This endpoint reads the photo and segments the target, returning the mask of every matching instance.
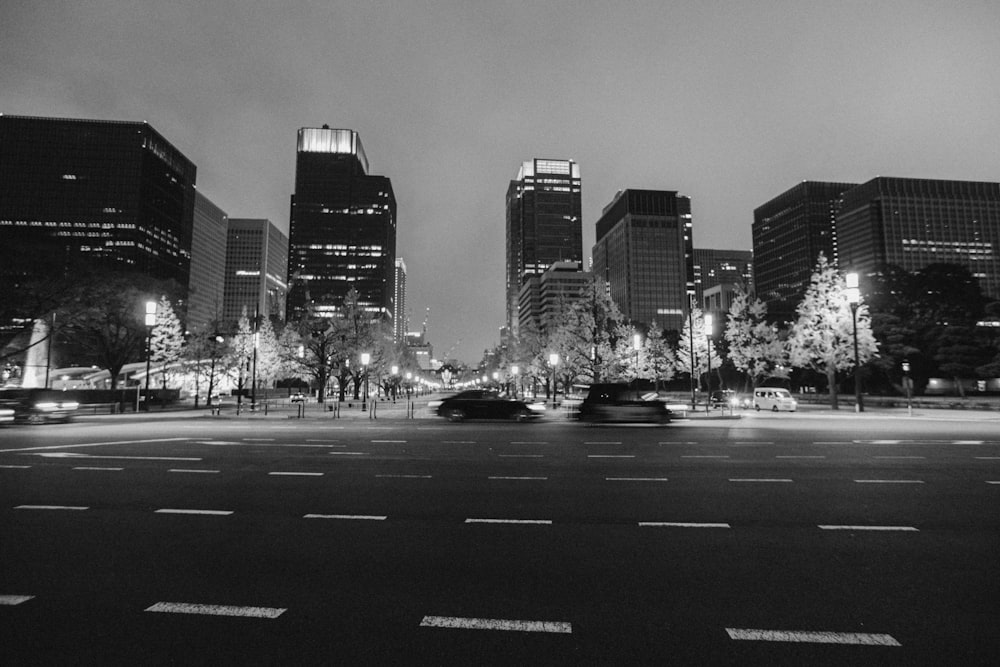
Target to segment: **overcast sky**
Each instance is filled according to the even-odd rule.
[[[266,217],[287,232],[298,128],[326,125],[359,131],[374,173],[391,178],[398,203],[397,253],[407,262],[411,329],[418,329],[429,306],[428,334],[436,352],[474,362],[497,341],[504,314],[504,194],[522,161],[535,157],[575,159],[583,178],[584,253],[589,256],[597,217],[619,188],[674,189],[692,198],[695,247],[750,249],[753,209],[802,180],[863,182],[877,175],[1000,181],[1000,1],[839,0],[593,2],[444,0],[265,2],[229,0],[25,0],[0,3],[0,113],[37,116],[145,120],[198,165],[197,188],[233,217]]]

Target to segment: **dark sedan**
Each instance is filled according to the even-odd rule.
[[[436,404],[436,413],[454,422],[470,419],[502,419],[524,421],[540,417],[544,409],[544,404],[528,404],[523,401],[504,397],[496,392],[485,390],[469,390],[458,393],[443,400],[438,404],[432,403],[431,408]]]
[[[595,423],[600,422],[633,422],[665,424],[670,421],[672,413],[654,392],[644,392],[623,383],[612,383],[608,384],[596,384],[591,386],[586,397],[580,405],[577,416],[580,421]]]

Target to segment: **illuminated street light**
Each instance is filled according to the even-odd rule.
[[[367,409],[367,401],[369,388],[368,381],[368,365],[371,360],[371,354],[366,352],[361,354],[361,362],[364,369],[364,391],[362,407],[363,411]]]
[[[150,377],[151,337],[152,331],[155,326],[156,322],[157,302],[148,300],[145,304],[145,318],[144,323],[147,328],[146,347],[146,366],[145,389],[145,399],[144,406],[147,413],[150,409],[150,395],[149,397]]]
[[[640,352],[642,339],[640,333],[635,333],[633,337],[633,346],[635,353],[636,361],[635,359],[636,369],[636,378],[639,379],[639,354]]]
[[[559,357],[558,353],[551,353],[549,356],[549,362],[552,369],[552,404],[553,410],[556,406],[556,395],[557,391],[556,378],[556,368],[559,362]]]
[[[857,312],[860,300],[860,294],[858,276],[857,272],[851,272],[846,274],[845,278],[846,286],[846,297],[850,306],[852,314],[854,355],[855,363],[854,371],[855,389],[855,412],[864,412],[861,391],[858,336],[857,329]]]
[[[707,376],[706,385],[707,397],[706,410],[710,409],[711,399],[711,365],[712,339],[714,323],[714,318],[712,313],[706,313],[704,316],[704,329],[707,342]]]

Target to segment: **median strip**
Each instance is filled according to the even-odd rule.
[[[725,628],[732,640],[811,643],[861,645],[898,647],[902,645],[890,635],[875,633],[832,632],[820,631],[786,631],[774,630]]]
[[[277,608],[246,606],[216,605],[168,602],[159,602],[143,610],[148,612],[205,615],[275,619],[285,612],[286,608]]]
[[[456,629],[489,630],[572,634],[572,623],[563,622],[514,620],[433,616],[425,616],[420,623],[420,627],[430,627]]]

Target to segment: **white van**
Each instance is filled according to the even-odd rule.
[[[771,387],[759,388],[754,390],[753,406],[758,411],[763,410],[770,410],[776,412],[782,410],[795,412],[798,404],[787,389]]]

